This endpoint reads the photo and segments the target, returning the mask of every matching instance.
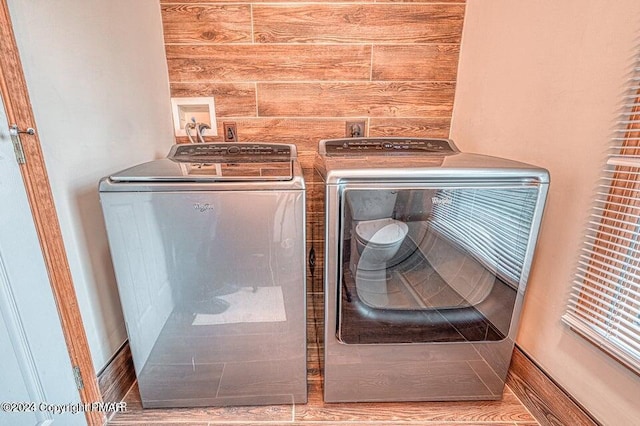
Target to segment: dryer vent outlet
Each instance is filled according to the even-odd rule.
[[[360,121],[346,121],[346,128],[345,137],[365,137],[365,128],[366,124],[364,120]]]

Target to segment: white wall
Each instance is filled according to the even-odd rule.
[[[66,249],[95,367],[101,369],[127,337],[118,297],[97,190],[98,181],[103,176],[132,165],[166,155],[172,143],[172,129],[166,59],[164,53],[160,8],[158,0],[58,0],[54,1],[10,0],[9,6],[47,166]]]
[[[467,0],[467,6],[451,135],[463,150],[507,157],[549,168],[551,175],[550,194],[528,290],[518,344],[560,384],[605,425],[636,425],[640,417],[640,378],[621,366],[563,325],[561,319],[568,296],[594,188],[605,160],[606,150],[622,104],[621,97],[637,51],[640,25],[640,2],[636,0],[548,0],[526,1],[500,0]]]

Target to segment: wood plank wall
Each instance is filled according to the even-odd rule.
[[[210,141],[222,141],[222,121],[235,121],[240,142],[255,141],[295,143],[307,169],[311,161],[319,139],[345,136],[345,120],[365,120],[367,136],[394,135],[448,137],[449,131],[465,7],[464,0],[381,1],[321,0],[313,2],[294,1],[245,2],[187,0],[177,1],[161,0],[165,42],[172,96],[214,96],[216,105],[218,137],[210,137]]]
[[[317,206],[323,190],[311,180],[313,162],[319,139],[345,137],[346,120],[365,120],[365,136],[403,136],[448,137],[449,133],[466,0],[319,0],[311,2],[291,0],[255,0],[251,2],[220,0],[160,0],[171,93],[173,97],[214,96],[219,137],[207,137],[207,141],[223,141],[223,121],[236,122],[239,142],[275,142],[296,144],[307,182],[307,247],[322,247],[323,234],[313,231],[322,218]],[[318,262],[314,282],[308,277],[309,298],[321,299],[322,253],[316,252]],[[187,142],[186,138],[178,138],[178,142]]]

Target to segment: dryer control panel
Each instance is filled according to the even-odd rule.
[[[401,155],[405,154],[416,155],[432,155],[437,154],[444,155],[448,155],[460,152],[450,139],[403,138],[346,138],[340,139],[324,140],[320,142],[320,153],[327,156],[371,155]]]

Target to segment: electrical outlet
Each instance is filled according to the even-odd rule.
[[[364,137],[365,135],[366,122],[363,120],[358,121],[347,121],[345,128],[345,136],[349,138],[354,137]]]
[[[227,142],[237,142],[238,140],[237,131],[237,127],[235,122],[223,122],[223,127],[224,141]]]

